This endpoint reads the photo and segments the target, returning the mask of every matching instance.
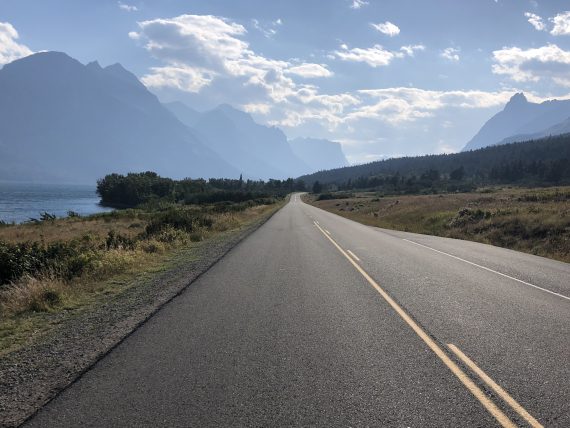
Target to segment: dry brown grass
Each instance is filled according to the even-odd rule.
[[[19,314],[27,311],[40,312],[48,312],[54,309],[62,303],[69,288],[63,281],[49,277],[37,278],[26,276],[0,292],[0,313],[4,316],[11,314]]]
[[[52,221],[48,221],[35,224],[28,223],[4,227],[0,227],[0,240],[13,243],[16,242],[35,241],[42,240],[46,243],[58,241],[67,241],[87,235],[91,235],[94,239],[104,238],[112,230],[126,236],[133,237],[142,232],[143,232],[147,221],[143,218],[123,218],[95,217],[94,218],[84,219],[77,218],[59,219]]]
[[[372,193],[355,194],[351,198],[310,202],[319,207],[365,224],[384,228],[470,240],[486,243],[570,262],[570,187],[529,189],[514,188],[500,189],[488,189],[480,192],[438,195],[419,195],[384,197],[378,197]]]
[[[83,296],[100,291],[101,285],[118,275],[135,274],[155,267],[169,258],[170,254],[176,250],[213,237],[227,231],[237,229],[254,221],[276,208],[275,205],[261,205],[237,212],[215,213],[209,212],[208,216],[212,217],[214,221],[212,228],[197,228],[189,233],[168,227],[151,237],[136,240],[133,248],[116,248],[104,250],[93,250],[81,255],[85,268],[81,276],[65,281],[59,279],[58,275],[44,272],[37,278],[26,276],[8,286],[0,287],[0,320],[26,312],[54,311],[68,304],[80,302]],[[141,235],[153,214],[132,212],[113,216],[97,216],[85,219],[71,218],[43,222],[39,224],[25,224],[0,227],[0,240],[13,243],[33,241],[42,241],[46,244],[59,241],[68,242],[88,236],[94,248],[105,248],[105,241],[110,231],[132,238]]]

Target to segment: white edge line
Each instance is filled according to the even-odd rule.
[[[331,235],[331,232],[326,229],[324,229],[327,234],[330,235]]]
[[[361,261],[351,250],[347,250],[347,251],[355,260],[360,261]]]
[[[488,271],[502,276],[521,283],[540,290],[557,296],[570,301],[570,297],[560,294],[555,292],[527,282],[500,272],[494,270],[486,267],[450,254],[430,247],[407,239],[402,238],[404,241],[423,247],[441,254],[443,254],[453,258]]]

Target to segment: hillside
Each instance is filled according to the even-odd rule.
[[[349,165],[339,144],[326,140],[303,138],[288,141],[284,133],[276,127],[269,127],[256,123],[251,115],[228,105],[221,105],[210,111],[199,112],[180,102],[164,104],[182,122],[194,130],[200,139],[223,158],[237,167],[247,176],[256,179],[285,178],[329,168]]]
[[[238,177],[240,172],[200,142],[190,130],[179,121],[130,73],[118,64],[103,68],[95,62],[85,66],[63,53],[55,52],[42,52],[7,64],[0,71],[0,157],[2,161],[0,179],[9,180],[90,183],[111,171],[118,172],[154,170],[162,174],[177,177],[221,176]]]
[[[288,141],[294,153],[315,171],[348,166],[348,162],[342,150],[340,143],[330,141],[325,139],[303,138],[299,138]]]
[[[533,138],[561,134],[565,130],[559,130],[561,123],[570,117],[570,100],[550,100],[539,104],[529,102],[523,93],[517,93],[512,97],[503,110],[487,121],[480,130],[466,145],[464,151],[473,150],[493,145],[516,141],[523,141]]]
[[[324,171],[299,177],[310,185],[316,181],[326,184],[346,185],[350,180],[353,184],[360,179],[364,186],[373,186],[369,179],[376,177],[391,177],[398,175],[400,179],[414,177],[419,179],[423,176],[430,175],[432,181],[450,177],[454,171],[458,181],[463,181],[467,179],[476,184],[508,183],[551,184],[570,183],[570,133],[560,136],[544,138],[539,140],[488,147],[478,150],[453,154],[431,155],[390,159],[366,164]]]

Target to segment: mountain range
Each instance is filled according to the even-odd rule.
[[[503,110],[495,115],[487,121],[476,135],[464,147],[463,151],[474,150],[489,146],[530,140],[554,135],[558,135],[570,132],[570,100],[551,100],[540,103],[529,102],[523,93],[516,93],[509,101]]]
[[[246,178],[259,179],[294,177],[314,171],[323,166],[342,166],[347,164],[339,145],[325,140],[317,144],[307,139],[310,148],[298,149],[298,142],[290,143],[280,129],[257,124],[249,114],[227,105],[222,105],[210,111],[198,112],[181,103],[163,104],[131,73],[118,64],[103,68],[96,62],[85,65],[61,52],[41,52],[4,65],[0,72],[0,180],[91,183],[108,173],[152,170],[162,175],[175,178],[192,177],[216,177],[237,178],[241,173]]]

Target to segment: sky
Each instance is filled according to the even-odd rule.
[[[350,163],[361,163],[394,156],[458,152],[491,116],[501,110],[515,92],[524,92],[529,100],[539,102],[554,98],[570,98],[570,2],[561,0],[289,0],[285,1],[253,0],[0,0],[0,65],[42,50],[62,51],[84,63],[96,60],[103,66],[118,62],[134,73],[164,102],[179,100],[202,112],[224,102],[251,113],[257,122],[280,127],[290,138],[305,136],[340,141]]]

